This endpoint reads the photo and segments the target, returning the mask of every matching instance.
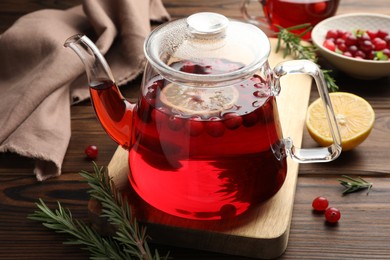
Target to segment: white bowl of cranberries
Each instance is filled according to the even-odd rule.
[[[321,22],[314,27],[312,33],[312,40],[314,45],[316,45],[321,55],[327,60],[336,68],[356,78],[363,79],[375,79],[390,76],[390,16],[386,15],[369,13],[355,13],[351,14],[340,15],[329,18]]]

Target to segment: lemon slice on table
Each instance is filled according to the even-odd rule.
[[[342,141],[342,147],[343,151],[351,150],[363,142],[369,135],[373,127],[375,119],[375,114],[373,109],[369,103],[364,99],[351,93],[341,92],[329,93],[334,110],[341,137]],[[323,104],[321,99],[318,99],[309,106],[306,121],[306,125],[309,133],[316,142],[322,146],[329,146],[333,141],[330,132]]]
[[[166,85],[161,92],[160,97],[161,102],[172,109],[177,111],[185,115],[194,115],[209,116],[216,115],[220,112],[232,108],[237,101],[239,94],[237,89],[233,87],[209,88],[191,87],[174,84]]]

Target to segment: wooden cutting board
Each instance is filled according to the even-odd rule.
[[[119,147],[115,153],[108,167],[109,173],[118,189],[129,195],[129,200],[132,205],[134,213],[138,221],[146,225],[148,234],[154,242],[164,244],[236,255],[268,259],[277,257],[283,253],[287,246],[293,206],[298,170],[298,164],[288,159],[288,169],[287,178],[281,190],[273,197],[248,213],[228,222],[187,220],[172,216],[155,209],[142,201],[130,187],[127,176],[128,172],[127,152]],[[309,76],[301,75],[292,75],[282,78],[282,90],[277,100],[284,137],[291,137],[296,147],[301,147],[303,129],[312,81]],[[271,67],[284,60],[292,57],[283,58],[283,51],[275,54],[276,39],[270,39],[272,48],[269,60]]]

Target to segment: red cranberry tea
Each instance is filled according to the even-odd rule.
[[[124,148],[128,150],[131,145],[131,138],[128,137],[132,135],[132,118],[133,112],[127,108],[132,106],[129,102],[122,97],[117,86],[110,81],[107,81],[97,86],[90,87],[90,95],[93,101],[95,111],[99,116],[100,122],[106,131],[111,137],[114,140]]]
[[[270,85],[261,77],[255,74],[252,78],[233,86],[218,88],[204,88],[183,86],[169,82],[159,76],[151,80],[136,109],[134,116],[134,145],[129,154],[129,158],[131,173],[130,180],[134,188],[145,201],[158,208],[173,215],[196,219],[213,219],[230,218],[243,212],[252,206],[274,195],[284,182],[286,171],[286,159],[277,159],[271,147],[278,144],[281,138],[281,133],[275,99],[270,93]],[[217,59],[201,63],[187,62],[179,62],[171,65],[176,69],[191,73],[202,74],[218,73],[236,70],[240,68],[239,64]]]
[[[334,15],[337,9],[340,0],[262,0],[263,10],[271,25],[271,28],[275,31],[279,31],[275,25],[279,25],[285,28],[306,23],[309,23],[313,26],[325,19]],[[310,39],[310,32],[303,37],[306,39]],[[303,31],[296,30],[295,33],[302,33]]]

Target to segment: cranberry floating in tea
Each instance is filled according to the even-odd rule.
[[[145,41],[145,54],[148,62],[144,72],[140,95],[137,104],[132,104],[122,97],[106,62],[96,47],[86,36],[78,35],[69,38],[65,44],[76,52],[84,62],[89,80],[92,102],[98,117],[107,133],[120,145],[128,150],[129,178],[131,185],[143,200],[158,209],[175,216],[200,220],[228,219],[241,214],[276,194],[285,181],[287,170],[287,155],[300,162],[313,162],[330,161],[338,157],[341,151],[340,138],[327,91],[321,72],[315,64],[309,61],[302,60],[283,62],[272,71],[267,61],[270,51],[270,44],[266,35],[255,26],[237,21],[232,21],[221,15],[213,13],[197,13],[187,18],[169,22],[155,29]],[[280,90],[280,77],[290,73],[305,73],[313,76],[326,106],[330,125],[335,141],[330,147],[302,149],[294,147],[291,138],[283,138],[277,109],[276,98]]]

